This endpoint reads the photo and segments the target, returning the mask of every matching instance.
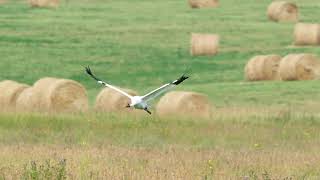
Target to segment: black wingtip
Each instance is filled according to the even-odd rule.
[[[99,81],[100,81],[92,72],[89,66],[85,67],[85,69],[86,73],[96,80]]]
[[[86,69],[85,70],[87,74],[92,75],[92,72],[89,66],[88,66],[84,68]]]
[[[178,79],[171,84],[178,85],[184,81],[185,80],[189,78],[189,76],[184,75],[186,74],[183,75]]]

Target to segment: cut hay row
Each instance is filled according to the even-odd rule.
[[[320,45],[320,24],[313,24],[303,23],[299,23],[295,25],[294,32],[294,44],[297,45]]]
[[[280,22],[280,21],[289,22],[297,22],[299,18],[299,16],[298,7],[294,3],[283,1],[273,1],[269,6],[267,10],[267,14],[269,19],[273,21]]]
[[[195,56],[200,55],[214,55],[218,53],[218,50],[220,38],[218,35],[214,34],[202,34],[192,33],[191,38],[191,47],[190,51],[191,55]]]
[[[189,0],[189,4],[191,8],[213,8],[218,6],[219,4],[219,0]]]
[[[37,80],[32,87],[27,85],[18,83],[14,81],[7,80],[0,82],[0,106],[2,111],[33,112],[48,112],[52,113],[79,112],[84,112],[88,110],[88,100],[85,88],[80,84],[72,80],[47,77]],[[205,95],[193,92],[171,92],[162,97],[157,107],[157,112],[160,117],[171,115],[176,116],[194,117],[203,118],[209,118],[211,107],[207,97]],[[94,110],[101,112],[128,113],[131,115],[147,115],[144,111],[131,109],[125,107],[129,103],[129,99],[115,90],[108,88],[104,88],[97,96]],[[127,89],[122,89],[130,95],[138,95],[135,91]]]
[[[282,80],[286,81],[295,80],[308,80],[319,79],[320,71],[320,61],[315,55],[309,54],[290,54],[282,58],[277,55],[272,55],[256,56],[250,59],[247,64],[245,68],[245,76],[248,81],[271,80]]]
[[[32,8],[33,7],[51,7],[53,8],[58,6],[59,4],[59,0],[28,0],[28,1]]]
[[[278,70],[280,61],[281,60],[281,56],[277,55],[265,55],[261,56],[256,56],[250,59],[246,66],[245,67],[245,76],[247,80],[251,81],[270,80],[278,80],[279,78]]]
[[[49,78],[43,78],[35,82],[33,86],[24,90],[17,99],[16,108],[19,111],[24,111],[31,112],[29,111],[42,112],[83,112],[88,110],[88,100],[86,90],[82,85],[74,81],[65,79]]]
[[[167,116],[176,117],[180,116],[185,117],[210,118],[211,108],[211,107],[207,96],[199,93],[191,92],[177,91],[173,91],[166,94],[166,95],[162,97],[156,107],[156,112],[158,116],[163,117],[169,117]]]

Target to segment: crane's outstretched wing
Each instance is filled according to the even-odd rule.
[[[89,66],[85,68],[87,74],[88,74],[100,84],[101,84],[105,86],[115,90],[131,99],[132,97],[132,96],[118,88],[107,83],[101,80],[94,75],[91,70]]]
[[[189,78],[188,76],[182,75],[181,77],[176,80],[175,80],[170,83],[168,83],[158,88],[143,96],[142,95],[142,100],[144,100],[146,102],[151,100],[162,94],[167,91],[169,91],[169,90],[183,82],[185,80]]]

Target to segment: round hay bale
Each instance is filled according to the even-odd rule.
[[[34,100],[33,96],[34,97],[33,89],[34,88],[30,87],[23,90],[18,97],[16,101],[16,110],[22,112],[30,112],[34,111],[34,109],[33,105],[35,104]]]
[[[313,24],[299,23],[295,25],[294,34],[294,44],[297,45],[320,45],[320,24]]]
[[[88,99],[86,89],[79,83],[75,81],[66,79],[59,79],[48,88],[48,91],[43,100],[45,101],[49,111],[58,112],[84,112],[88,110]]]
[[[281,61],[281,56],[277,55],[262,55],[260,56],[256,56],[250,59],[245,67],[245,78],[249,81],[271,80],[278,80],[279,78],[279,73],[278,73],[280,61]]]
[[[29,5],[30,3],[31,7],[56,7],[59,5],[59,0],[29,0]]]
[[[279,70],[281,80],[287,80],[285,81],[294,80],[308,80],[317,79],[319,76],[319,69],[320,61],[314,55],[310,54],[291,54],[286,56],[282,59],[280,63]]]
[[[297,22],[299,17],[298,8],[294,3],[283,1],[273,1],[269,6],[267,12],[267,14],[270,20],[278,22],[278,21],[293,22]]]
[[[29,87],[28,85],[18,83],[14,81],[9,80],[5,80],[5,81],[0,82],[0,107],[1,111],[12,110],[14,110],[16,106],[16,101],[21,92],[25,89]]]
[[[195,56],[198,55],[214,55],[218,53],[218,50],[220,38],[218,35],[214,34],[201,34],[193,33],[191,37],[191,55]]]
[[[219,4],[219,0],[189,0],[189,4],[191,8],[213,8],[218,6]]]
[[[206,95],[201,94],[193,92],[176,91],[172,91],[164,95],[160,100],[156,107],[156,111],[157,113],[160,117],[175,116],[191,117],[204,118],[208,118],[210,117],[211,109],[210,103]]]
[[[33,89],[32,97],[34,104],[35,109],[40,111],[55,112],[82,112],[88,110],[88,100],[86,90],[82,85],[75,81],[71,80],[63,79],[50,78],[46,77],[48,78],[43,78],[39,80],[34,84]]]
[[[32,106],[35,111],[47,111],[48,109],[46,102],[44,100],[49,88],[57,81],[60,79],[50,77],[46,77],[40,79],[34,83],[32,92],[30,99],[32,99]]]
[[[136,111],[136,112],[140,110],[134,110],[130,108],[126,108],[126,105],[131,102],[129,98],[114,90],[110,88],[103,88],[105,89],[101,90],[99,94],[97,95],[95,105],[95,110],[102,112],[117,112],[126,113]],[[133,96],[136,96],[137,94],[138,93],[134,91],[129,89],[121,89],[123,90],[129,94]]]

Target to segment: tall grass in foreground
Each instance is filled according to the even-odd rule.
[[[45,145],[41,146],[19,145],[17,146],[7,146],[1,148],[1,157],[0,174],[3,178],[10,179],[89,179],[195,179],[266,179],[267,177],[271,179],[318,179],[320,176],[319,162],[320,158],[318,151],[320,145],[315,145],[302,151],[280,147],[265,151],[263,146],[256,147],[252,149],[232,150],[224,148],[216,148],[208,150],[202,149],[194,149],[172,146],[164,149],[148,148],[127,148],[111,146],[99,147],[66,147]]]
[[[31,144],[46,143],[44,144],[77,145],[95,145],[102,146],[111,144],[116,145],[132,147],[165,147],[172,144],[191,147],[202,148],[230,147],[239,149],[243,147],[249,147],[253,144],[258,143],[264,144],[268,147],[273,147],[277,143],[290,144],[299,148],[310,140],[317,140],[319,137],[318,131],[320,123],[318,114],[314,114],[294,113],[289,110],[273,111],[254,110],[250,111],[238,109],[227,110],[223,109],[217,110],[211,119],[181,118],[176,117],[168,118],[159,118],[155,116],[131,116],[111,114],[92,114],[70,115],[20,114],[8,113],[10,114],[0,114],[0,144],[17,144],[22,143]]]
[[[289,111],[275,113],[259,111],[249,113],[234,112],[218,114],[210,120],[196,119],[181,119],[177,118],[165,119],[160,119],[156,117],[131,117],[101,114],[64,115],[16,114],[0,114],[0,175],[10,179],[40,177],[51,176],[72,179],[97,179],[101,178],[120,179],[213,179],[221,178],[226,179],[286,179],[320,178],[320,157],[318,151],[320,147],[320,120],[317,114],[310,114],[296,113]]]

